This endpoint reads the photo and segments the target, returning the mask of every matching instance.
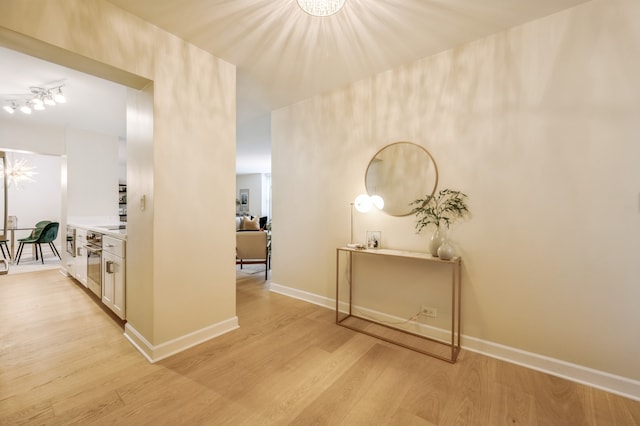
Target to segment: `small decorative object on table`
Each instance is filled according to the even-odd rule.
[[[446,240],[445,225],[447,230],[452,222],[469,216],[469,210],[467,204],[467,195],[461,192],[448,189],[443,189],[434,197],[428,195],[423,199],[417,199],[409,205],[416,205],[411,212],[417,216],[416,228],[418,233],[424,228],[431,224],[435,225],[436,229],[431,239],[429,246],[429,250],[432,256],[439,257],[444,260],[450,260],[455,256],[455,252]]]
[[[370,249],[376,249],[381,247],[381,232],[379,231],[367,231],[367,248]]]
[[[18,226],[17,221],[18,223],[17,216],[8,216],[7,219],[7,228],[10,229],[16,229]]]

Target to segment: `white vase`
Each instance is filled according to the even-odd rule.
[[[437,250],[438,257],[442,260],[450,260],[454,258],[455,256],[455,251],[453,247],[449,243],[447,239],[448,238],[444,238],[443,242]]]
[[[429,251],[432,256],[437,257],[438,257],[438,250],[439,248],[442,244],[444,240],[444,230],[439,229],[438,227],[432,236],[429,245]]]

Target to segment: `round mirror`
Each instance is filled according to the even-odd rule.
[[[410,203],[415,200],[435,193],[438,181],[438,172],[436,164],[430,153],[423,147],[411,142],[395,142],[383,148],[376,153],[368,165],[365,178],[365,184],[367,192],[370,196],[379,195],[384,201],[383,211],[393,216],[405,216],[410,214],[412,210]]]

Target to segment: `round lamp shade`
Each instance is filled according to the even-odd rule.
[[[374,195],[370,197],[371,200],[373,205],[378,209],[381,210],[384,208],[384,201],[382,197],[378,195]]]
[[[356,198],[354,202],[354,206],[356,210],[362,213],[365,213],[369,211],[373,205],[373,201],[372,201],[371,197],[366,194],[361,194],[356,197]]]

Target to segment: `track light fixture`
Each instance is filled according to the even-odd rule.
[[[46,109],[46,106],[54,106],[58,104],[66,103],[66,98],[62,91],[64,84],[47,88],[33,86],[29,88],[29,94],[25,95],[19,95],[11,96],[5,100],[6,104],[2,107],[7,113],[12,114],[18,109],[25,114],[31,114],[32,110],[42,111]]]

